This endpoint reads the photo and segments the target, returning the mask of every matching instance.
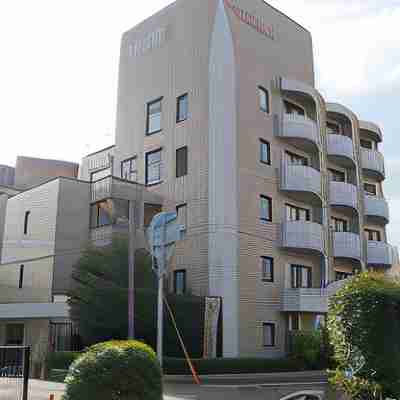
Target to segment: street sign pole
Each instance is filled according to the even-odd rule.
[[[166,246],[162,246],[162,252],[161,261],[158,266],[159,273],[158,276],[158,310],[157,317],[158,315],[158,320],[157,327],[158,325],[157,334],[157,352],[161,368],[163,364],[163,303],[164,277],[164,273],[166,266]],[[166,224],[164,224],[162,228],[162,243],[166,243]]]

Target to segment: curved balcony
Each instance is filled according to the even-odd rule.
[[[309,166],[293,165],[288,164],[283,160],[281,167],[280,182],[280,186],[281,190],[286,191],[290,191],[308,193],[312,193],[320,198],[322,193],[322,188],[321,175],[319,171]]]
[[[367,261],[368,265],[375,266],[373,265],[379,266],[383,266],[390,267],[395,264],[399,263],[398,249],[395,247],[383,242],[367,241]]]
[[[303,116],[291,114],[283,114],[282,118],[281,123],[276,126],[276,136],[281,137],[288,138],[300,141],[304,141],[312,143],[318,147],[320,146],[320,139],[318,127],[316,122]],[[279,122],[279,118],[277,115],[276,117]]]
[[[375,124],[375,123],[367,121],[359,121],[360,127],[360,129],[365,130],[369,132],[375,136],[375,140],[379,141],[377,142],[382,142],[383,138],[382,132],[378,125]]]
[[[324,237],[323,226],[317,223],[305,221],[287,221],[282,224],[281,231],[281,246],[285,248],[295,249],[316,252],[324,254]]]
[[[376,178],[381,180],[385,179],[385,174],[384,157],[379,151],[366,149],[362,148],[362,165],[363,169]]]
[[[322,288],[292,288],[288,289],[284,289],[282,299],[282,312],[302,312],[325,313],[328,311],[328,297],[326,294],[326,290]]]
[[[388,204],[385,198],[381,197],[371,196],[365,195],[364,200],[365,198],[365,215],[369,217],[373,218],[386,224],[389,222],[389,209]]]
[[[356,260],[361,260],[361,247],[360,236],[357,234],[349,232],[333,232],[333,251],[334,257],[343,258],[348,258]]]
[[[334,157],[337,162],[346,166],[350,163],[355,163],[354,159],[353,142],[349,137],[341,135],[335,134],[327,134],[327,152],[329,156]]]
[[[348,183],[342,182],[330,182],[330,204],[337,206],[343,206],[350,207],[356,210],[358,209],[358,191],[356,186]]]

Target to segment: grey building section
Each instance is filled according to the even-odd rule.
[[[15,180],[15,168],[8,166],[4,165],[0,165],[0,186],[7,186],[11,187],[14,186]]]

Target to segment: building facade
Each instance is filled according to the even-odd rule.
[[[11,187],[14,186],[15,180],[15,168],[5,165],[0,165],[0,186],[7,186]]]

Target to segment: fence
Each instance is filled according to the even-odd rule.
[[[30,365],[30,348],[21,346],[0,346],[0,400],[28,400],[28,388]]]

